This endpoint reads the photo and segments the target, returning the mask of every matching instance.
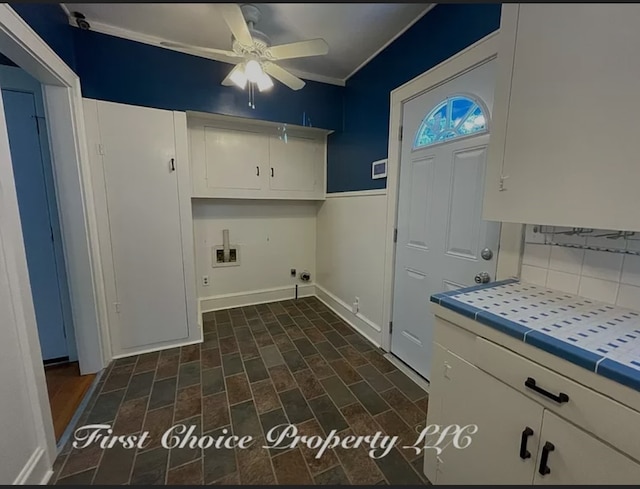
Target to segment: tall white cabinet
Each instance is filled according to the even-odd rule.
[[[640,42],[640,5],[607,3],[593,4],[504,4],[502,8],[498,68],[488,161],[483,217],[488,220],[576,227],[640,231],[640,214],[635,211],[638,204],[637,189],[640,176],[637,147],[640,99],[637,95],[637,86],[640,75],[637,47]]]
[[[321,129],[271,123],[224,116],[189,114],[188,121],[191,165],[192,197],[203,198],[325,200],[326,149],[326,136],[331,132]]]
[[[85,99],[84,109],[99,232],[112,353],[114,357],[200,341],[201,335],[197,315],[186,118],[184,113]]]

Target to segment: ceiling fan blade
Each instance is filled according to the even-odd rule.
[[[294,90],[299,90],[305,86],[305,82],[299,78],[295,76],[286,70],[275,64],[270,62],[264,64],[263,68],[265,72],[272,76],[290,88]]]
[[[240,6],[237,4],[231,3],[233,4],[217,4],[217,7],[223,18],[227,24],[233,35],[239,43],[246,46],[250,46],[253,44],[253,40],[248,28]]]
[[[311,56],[326,55],[329,50],[327,43],[321,38],[309,40],[273,46],[268,49],[272,57],[277,60],[282,59],[287,59]]]

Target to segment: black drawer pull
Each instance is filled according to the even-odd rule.
[[[527,449],[527,445],[528,437],[534,434],[533,430],[529,427],[526,427],[523,431],[521,437],[520,451],[519,455],[521,459],[527,459],[531,457],[531,453]]]
[[[549,474],[551,471],[547,464],[548,462],[549,453],[555,450],[555,446],[550,442],[547,441],[543,447],[541,456],[541,460],[539,468],[539,472],[542,476]]]
[[[561,392],[557,395],[554,394],[542,388],[537,386],[534,378],[528,377],[524,384],[527,388],[531,389],[547,397],[560,404],[564,403],[569,401],[569,398],[567,394]]]

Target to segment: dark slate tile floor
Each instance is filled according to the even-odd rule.
[[[149,430],[151,442],[142,449],[125,449],[118,446],[104,451],[96,444],[84,449],[73,449],[68,442],[55,463],[51,483],[68,484],[428,484],[422,473],[422,457],[409,450],[395,448],[381,460],[370,459],[365,449],[332,449],[316,460],[316,451],[305,447],[282,450],[262,448],[267,431],[275,425],[293,423],[298,427],[300,435],[325,435],[336,429],[340,436],[373,434],[377,431],[401,437],[399,446],[412,444],[426,421],[427,395],[423,390],[383,357],[380,351],[354,331],[316,298],[304,298],[204,314],[204,343],[115,360],[105,372],[78,424],[98,423],[111,424],[115,434],[137,434]],[[166,449],[160,445],[161,435],[174,424],[193,425],[196,436],[231,433],[254,436],[257,442],[247,449],[186,448]]]

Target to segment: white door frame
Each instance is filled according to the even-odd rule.
[[[386,352],[391,350],[391,334],[390,323],[392,319],[393,295],[396,244],[394,240],[395,229],[397,225],[398,192],[400,171],[401,147],[400,135],[404,104],[428,90],[444,83],[496,57],[498,52],[499,31],[495,31],[457,54],[424,73],[395,89],[391,92],[387,179],[387,198],[386,235],[383,289],[383,316],[381,346]],[[498,253],[496,278],[500,279],[519,275],[523,225],[503,223],[501,229],[500,243]],[[413,137],[408,134],[403,137]]]
[[[83,118],[80,82],[78,77],[10,6],[3,3],[0,7],[0,51],[42,84],[49,131],[49,140],[72,307],[81,373],[92,373],[101,370],[111,358],[109,346],[102,275],[100,265],[96,223]],[[0,239],[7,255],[8,278],[24,370],[28,381],[25,387],[31,400],[33,422],[36,428],[38,448],[15,483],[41,482],[43,472],[47,474],[43,481],[47,479],[56,456],[56,446],[32,299],[9,148],[4,112],[0,111],[0,232]]]

